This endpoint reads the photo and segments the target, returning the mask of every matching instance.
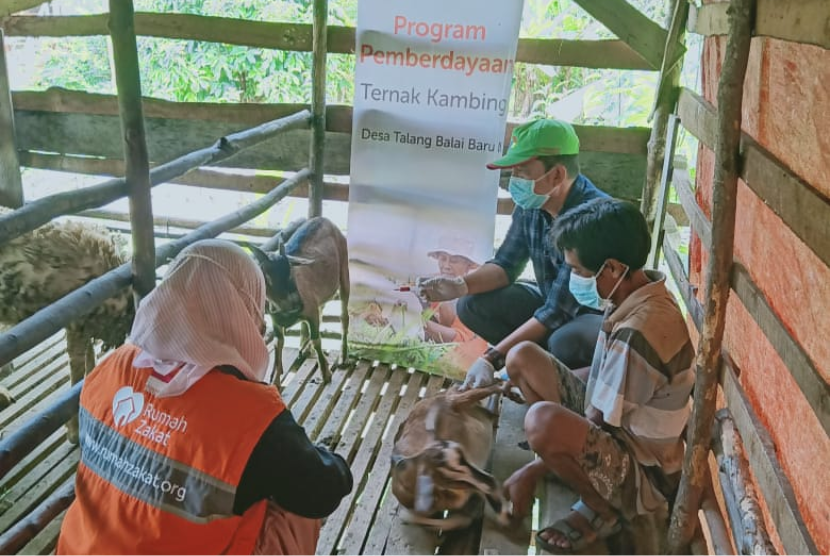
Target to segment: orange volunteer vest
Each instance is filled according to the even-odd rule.
[[[244,381],[217,371],[210,372],[179,397],[156,398],[143,390],[152,369],[133,369],[132,362],[140,349],[126,344],[105,359],[87,378],[80,397],[80,435],[81,457],[76,477],[76,498],[64,518],[57,547],[57,554],[251,554],[264,521],[265,500],[254,505],[241,516],[233,515],[232,508],[240,478],[253,450],[267,426],[286,408],[275,387]]]

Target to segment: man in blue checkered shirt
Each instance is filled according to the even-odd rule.
[[[459,278],[443,276],[419,280],[420,295],[428,301],[441,301],[460,298],[457,305],[458,316],[466,326],[489,342],[492,346],[468,369],[463,388],[484,386],[494,381],[495,372],[503,368],[509,349],[524,341],[533,341],[546,347],[554,356],[572,370],[590,366],[602,318],[599,311],[580,305],[569,291],[570,268],[547,236],[556,216],[593,198],[608,197],[580,173],[578,160],[579,140],[570,123],[543,118],[514,128],[509,150],[505,156],[487,165],[491,169],[512,169],[509,191],[516,205],[509,230],[494,258],[471,273]],[[533,266],[535,283],[517,280],[529,260]]]

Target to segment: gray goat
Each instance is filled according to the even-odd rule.
[[[292,225],[280,234],[277,252],[265,251],[254,246],[250,248],[265,277],[269,309],[277,342],[275,353],[275,368],[273,383],[278,385],[283,371],[282,358],[285,330],[301,320],[307,323],[310,339],[314,347],[324,382],[331,382],[331,373],[321,344],[320,333],[321,309],[325,302],[333,298],[338,289],[340,293],[342,333],[341,363],[345,363],[347,356],[347,337],[349,324],[348,305],[350,286],[346,237],[332,222],[322,217],[315,217],[296,225]]]

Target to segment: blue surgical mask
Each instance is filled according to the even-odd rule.
[[[569,290],[579,304],[599,310],[602,305],[602,301],[597,291],[596,276],[586,277],[581,276],[571,271],[569,282]]]
[[[569,283],[569,290],[576,300],[582,305],[599,310],[605,309],[610,302],[610,298],[615,293],[628,271],[628,266],[619,278],[609,294],[607,299],[600,297],[597,287],[597,278],[607,264],[607,260],[600,268],[595,275],[588,277],[583,277],[571,271]]]
[[[541,195],[534,193],[533,189],[535,184],[534,180],[511,176],[508,189],[516,205],[524,209],[540,209],[548,200],[550,195]]]

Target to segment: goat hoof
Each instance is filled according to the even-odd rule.
[[[77,429],[68,429],[66,438],[68,443],[75,445],[79,444],[79,433]]]

